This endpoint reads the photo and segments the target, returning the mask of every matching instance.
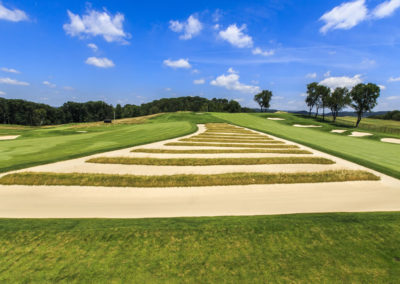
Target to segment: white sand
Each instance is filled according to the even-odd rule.
[[[266,118],[269,120],[279,120],[277,121],[282,120],[286,120],[282,118]]]
[[[322,127],[323,126],[315,125],[306,125],[294,124],[293,126],[295,127],[308,128]]]
[[[336,129],[335,130],[331,130],[332,133],[343,133],[347,131],[348,130],[344,130]]]
[[[11,135],[7,136],[0,136],[0,140],[13,140],[19,137],[21,135]]]
[[[398,144],[400,144],[400,139],[392,138],[382,138],[381,141],[384,142]]]
[[[123,156],[136,157],[158,157],[162,158],[181,157],[242,157],[283,156],[279,154],[181,154],[130,153],[131,149],[142,148],[181,149],[235,149],[233,148],[164,146],[165,143],[177,141],[183,137],[135,147],[98,154],[87,157],[44,165],[17,171],[81,172],[100,173],[157,175],[190,173],[209,174],[232,172],[312,172],[331,169],[352,169],[367,170],[381,177],[380,181],[298,184],[219,186],[175,188],[134,188],[59,186],[0,186],[0,217],[7,218],[136,218],[155,217],[249,215],[326,212],[400,211],[400,181],[353,163],[274,136],[267,135],[276,140],[298,146],[313,153],[305,156],[313,156],[324,157],[335,161],[335,165],[250,165],[228,166],[160,166],[116,165],[85,163],[87,159],[100,156],[117,157]],[[204,125],[200,125],[197,134],[205,131]]]
[[[352,134],[347,136],[354,137],[360,137],[371,136],[374,134],[363,132],[352,132]]]

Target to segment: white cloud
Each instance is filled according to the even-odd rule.
[[[223,75],[218,76],[215,80],[212,80],[210,84],[214,86],[224,87],[225,88],[229,90],[233,90],[238,91],[245,93],[252,94],[256,93],[260,91],[260,89],[258,86],[248,85],[242,84],[239,80],[240,76],[236,73],[232,73],[230,71],[228,75],[223,74]]]
[[[386,86],[382,85],[378,85],[381,90],[385,90],[386,88]]]
[[[0,91],[0,95],[6,95],[6,93],[2,91]]]
[[[262,49],[258,47],[254,49],[253,48],[252,52],[254,55],[271,56],[275,54],[275,51],[273,50],[262,50]]]
[[[342,3],[341,5],[337,6],[330,11],[321,16],[320,20],[325,22],[325,26],[321,27],[320,32],[324,34],[330,30],[341,29],[350,29],[366,19],[368,16],[368,10],[365,5],[365,0],[357,0],[355,1]]]
[[[190,15],[186,22],[181,22],[172,20],[171,19],[169,28],[173,31],[179,33],[184,33],[178,38],[185,40],[191,39],[193,37],[199,34],[203,27],[201,22],[194,15]]]
[[[227,41],[233,45],[240,48],[251,47],[253,46],[253,41],[251,36],[247,35],[242,32],[246,29],[246,25],[242,25],[239,29],[236,24],[232,24],[225,30],[220,31],[219,34],[221,38]]]
[[[198,80],[194,80],[193,83],[197,85],[200,85],[205,83],[205,79],[196,79]]]
[[[308,95],[305,93],[301,93],[300,96],[302,97],[306,97]]]
[[[380,4],[373,10],[372,15],[376,18],[384,18],[390,16],[399,8],[400,8],[400,0],[388,0],[390,1],[386,1]]]
[[[390,77],[388,81],[389,82],[400,82],[400,77]]]
[[[168,87],[164,89],[164,90],[168,92],[172,91],[172,89]]]
[[[228,73],[235,74],[239,73],[239,72],[235,70],[231,67],[228,69]]]
[[[317,73],[313,72],[315,73],[310,73],[306,75],[306,79],[307,78],[315,79],[317,77]]]
[[[175,69],[176,68],[182,68],[187,69],[191,68],[191,66],[188,60],[189,59],[179,59],[174,61],[169,59],[165,60],[163,62],[164,65]]]
[[[0,20],[5,20],[15,22],[25,21],[28,20],[28,16],[27,15],[24,11],[17,9],[9,9],[3,6],[3,5],[0,1]]]
[[[0,78],[0,84],[16,85],[25,86],[29,86],[30,84],[26,82],[20,81],[14,79],[8,78]]]
[[[89,57],[85,62],[86,64],[91,65],[102,68],[107,68],[114,67],[115,65],[111,60],[107,58]]]
[[[69,86],[64,86],[63,89],[67,91],[72,91],[75,89],[73,87]]]
[[[353,77],[341,76],[343,77],[330,77],[326,78],[319,83],[320,84],[328,87],[332,89],[334,89],[338,87],[345,87],[350,89],[351,88],[358,84],[363,82],[363,81],[360,74],[358,74]]]
[[[10,68],[6,68],[4,67],[0,69],[1,71],[9,73],[19,74],[20,72],[17,70]]]
[[[127,43],[126,38],[131,37],[123,29],[124,15],[120,13],[116,13],[115,15],[110,14],[109,12],[105,10],[101,12],[93,10],[88,10],[86,14],[81,16],[73,13],[68,10],[68,14],[70,22],[63,25],[63,27],[66,33],[71,36],[101,36],[108,42],[118,42]]]
[[[201,72],[197,69],[193,69],[192,72],[194,74],[198,74]]]
[[[97,45],[93,43],[89,43],[87,46],[93,50],[95,52],[98,50],[98,46]]]
[[[56,86],[56,85],[48,81],[43,81],[42,84],[47,86],[51,88],[55,88]]]
[[[220,25],[218,24],[216,24],[213,26],[214,30],[219,30],[220,29]]]
[[[391,96],[387,97],[387,100],[395,100],[400,99],[400,96]]]
[[[331,75],[331,71],[326,71],[328,72],[324,73],[324,77],[330,77]]]

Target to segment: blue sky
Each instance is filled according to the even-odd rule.
[[[218,97],[238,100],[244,106],[255,107],[252,97],[259,90],[268,89],[273,91],[272,107],[287,110],[305,109],[304,98],[306,84],[315,81],[333,88],[337,86],[350,86],[362,82],[372,82],[381,86],[381,97],[376,110],[400,109],[400,0],[309,1],[287,0],[259,1],[98,1],[94,2],[74,1],[40,1],[0,0],[0,96],[8,98],[20,98],[57,106],[68,100],[78,101],[103,100],[113,104],[139,104],[163,97],[197,95],[209,98]]]

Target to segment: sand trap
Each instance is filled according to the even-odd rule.
[[[11,136],[0,136],[0,140],[12,140],[17,138],[21,135],[15,135]]]
[[[352,134],[347,136],[356,137],[362,137],[367,136],[371,136],[374,134],[362,132],[352,132]]]
[[[334,129],[336,130],[331,130],[332,133],[343,133],[347,131],[348,130],[344,130]]]
[[[306,125],[294,124],[293,126],[295,127],[308,128],[322,127],[323,126],[315,125]]]
[[[280,118],[266,118],[269,120],[284,120],[286,119]]]
[[[384,142],[398,144],[400,144],[400,139],[392,138],[382,138],[381,141]]]

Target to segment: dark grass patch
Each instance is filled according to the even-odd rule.
[[[141,158],[119,157],[98,157],[87,160],[88,163],[113,164],[138,165],[176,166],[195,166],[218,165],[246,165],[269,164],[334,164],[333,161],[325,158],[315,157],[273,157],[251,158],[170,158],[166,159],[158,158]]]
[[[331,170],[333,171],[314,172],[308,173],[304,172],[298,173],[235,173],[208,175],[174,175],[152,176],[118,175],[100,174],[66,173],[27,172],[10,174],[0,178],[0,184],[7,185],[48,185],[83,186],[128,187],[186,187],[209,186],[236,185],[267,184],[317,183],[322,182],[339,182],[369,180],[379,180],[380,178],[369,172],[365,171],[343,170]]]

